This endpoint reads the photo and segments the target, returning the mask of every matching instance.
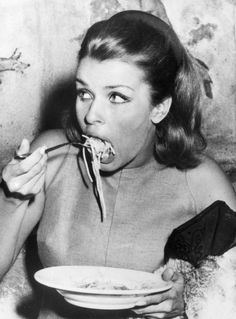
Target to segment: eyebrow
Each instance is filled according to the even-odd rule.
[[[135,90],[131,87],[127,85],[119,84],[115,85],[112,85],[104,87],[107,89],[115,89],[120,87],[124,87],[129,89],[133,91]],[[76,78],[76,82],[77,82],[85,86],[88,86],[86,82],[85,82],[81,79],[80,78]]]
[[[87,86],[87,84],[82,80],[78,78],[76,78],[76,82],[77,82],[85,86]]]
[[[119,85],[107,86],[106,87],[106,88],[111,89],[115,89],[121,87],[127,88],[133,91],[135,90],[131,87],[126,85],[119,84],[121,85],[117,84]]]

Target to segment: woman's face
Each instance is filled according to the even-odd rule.
[[[153,154],[155,127],[151,120],[151,113],[153,109],[150,100],[150,87],[144,80],[144,74],[142,70],[134,65],[123,61],[114,59],[106,60],[101,62],[92,58],[86,57],[81,60],[78,69],[76,82],[77,88],[76,112],[78,121],[83,133],[88,136],[94,136],[109,141],[112,145],[116,154],[114,159],[110,164],[101,164],[101,169],[107,171],[112,171],[124,166],[129,167],[138,167],[149,161]]]

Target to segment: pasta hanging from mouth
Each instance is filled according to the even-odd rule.
[[[115,156],[115,152],[112,146],[109,142],[93,137],[89,137],[85,135],[82,135],[85,139],[83,150],[83,157],[86,168],[90,181],[93,182],[93,179],[90,173],[87,160],[86,153],[86,148],[89,152],[91,157],[92,170],[94,175],[98,197],[100,202],[102,215],[102,220],[106,220],[106,208],[100,173],[99,171],[101,167],[101,162],[108,163],[113,160],[114,156]]]

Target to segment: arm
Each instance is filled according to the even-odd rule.
[[[26,239],[40,218],[40,214],[43,208],[44,196],[43,191],[35,197],[34,205],[33,203],[29,208],[29,200],[21,201],[23,200],[17,200],[10,198],[6,198],[1,189],[0,198],[1,211],[0,214],[0,239],[1,243],[0,248],[0,279],[6,273],[14,262],[18,254]]]
[[[33,143],[31,149],[32,155],[22,161],[13,160],[2,170],[2,177],[5,182],[5,186],[8,190],[7,194],[0,188],[0,239],[1,243],[0,248],[0,278],[5,274],[13,263],[26,239],[40,219],[43,211],[45,196],[45,191],[46,187],[50,182],[56,173],[64,156],[56,156],[60,151],[54,153],[52,157],[48,158],[44,151],[45,147],[42,145],[52,146],[65,139],[54,131],[42,135]],[[22,154],[29,152],[29,143],[24,139],[18,152]],[[25,199],[22,197],[29,194],[35,195],[33,200]]]

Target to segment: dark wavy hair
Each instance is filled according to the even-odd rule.
[[[158,162],[170,167],[175,167],[179,169],[183,169],[196,167],[200,162],[200,153],[207,146],[201,130],[200,96],[201,92],[199,80],[191,59],[171,27],[158,18],[150,14],[140,11],[123,11],[106,20],[98,22],[91,26],[88,30],[83,40],[79,54],[79,62],[85,57],[90,57],[102,61],[109,59],[120,59],[134,64],[143,70],[145,75],[145,81],[151,86],[151,96],[153,105],[158,104],[168,97],[172,97],[172,103],[168,114],[161,122],[156,125],[156,132],[155,155]],[[69,124],[67,130],[67,134],[70,140],[79,139],[80,133],[80,129],[76,120],[75,109],[72,109]]]

